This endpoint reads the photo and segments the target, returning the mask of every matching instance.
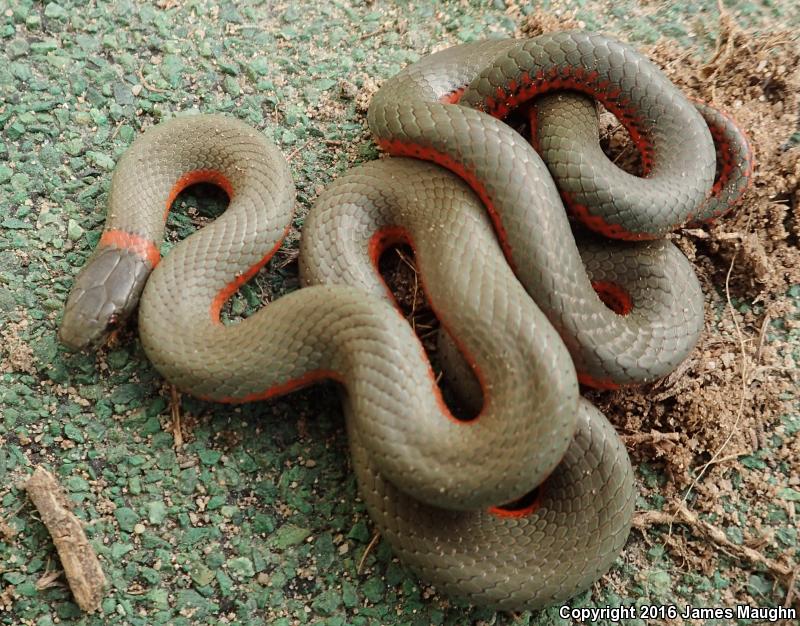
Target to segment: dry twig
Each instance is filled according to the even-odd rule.
[[[142,85],[143,86],[150,91],[156,93],[166,93],[170,90],[158,88],[148,83],[145,79],[142,70],[139,70],[137,73],[138,76]]]
[[[171,400],[170,404],[171,418],[171,425],[170,429],[173,435],[174,441],[173,446],[175,450],[180,450],[183,446],[182,426],[181,421],[180,398],[177,388],[173,385],[171,385]]]
[[[98,609],[106,586],[106,579],[96,555],[88,541],[81,522],[70,510],[70,505],[60,486],[52,474],[39,466],[25,484],[24,487],[40,514],[41,518],[52,538],[62,564],[67,581],[77,604],[84,611],[91,613]]]
[[[762,566],[775,578],[785,583],[796,583],[795,572],[789,567],[765,556],[750,547],[735,544],[729,540],[723,531],[715,526],[699,518],[697,514],[689,510],[682,501],[676,501],[668,508],[674,511],[645,511],[637,513],[633,520],[633,526],[641,530],[646,529],[653,525],[662,524],[671,525],[676,522],[684,523],[722,547],[731,555],[742,560]]]
[[[629,445],[631,446],[645,443],[648,444],[653,444],[665,441],[669,441],[676,442],[680,440],[680,434],[675,432],[664,433],[653,430],[647,433],[638,433],[627,435],[622,435],[621,438],[627,447]]]
[[[358,564],[357,569],[357,573],[361,574],[364,565],[367,557],[377,543],[380,538],[380,532],[376,531],[372,538],[370,542],[365,549]]]

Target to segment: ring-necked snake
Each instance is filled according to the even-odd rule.
[[[691,350],[702,327],[702,295],[689,263],[671,243],[657,238],[679,224],[718,215],[741,196],[751,172],[750,152],[743,135],[727,117],[689,103],[650,62],[627,46],[598,35],[568,31],[522,41],[493,41],[457,47],[425,58],[386,83],[373,99],[368,120],[379,145],[389,152],[435,161],[455,173],[417,159],[388,158],[354,169],[323,192],[307,218],[301,244],[301,273],[307,288],[289,294],[238,324],[221,324],[220,311],[227,298],[273,256],[290,224],[294,195],[287,163],[263,135],[239,122],[220,116],[179,117],[149,130],[121,157],[112,181],[106,227],[96,253],[77,278],[60,329],[61,340],[74,349],[96,344],[137,305],[141,341],[154,366],[178,387],[212,401],[239,402],[270,398],[326,377],[341,382],[355,472],[370,515],[403,561],[444,592],[505,609],[534,608],[563,600],[588,587],[611,565],[626,540],[634,502],[632,470],[624,448],[606,418],[578,395],[578,380],[603,387],[653,380],[674,368]],[[375,264],[385,247],[400,240],[413,244],[427,298],[479,385],[479,417],[465,423],[454,418],[443,400],[422,346],[392,301]],[[181,189],[204,180],[225,188],[231,203],[223,216],[179,244],[159,263],[165,213]],[[574,92],[590,93],[621,119],[641,153],[644,178],[614,169],[598,147],[595,105]],[[607,243],[590,236],[576,243],[560,198],[593,230],[637,243]],[[547,166],[526,141],[497,118],[522,110]],[[554,89],[564,90],[527,105],[533,96]]]

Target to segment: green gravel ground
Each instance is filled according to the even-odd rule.
[[[0,364],[0,515],[18,533],[0,542],[0,571],[4,592],[16,594],[0,614],[1,624],[324,624],[566,624],[555,612],[513,615],[460,607],[436,595],[396,562],[383,541],[357,566],[373,533],[350,472],[338,400],[330,387],[255,406],[228,408],[183,398],[182,407],[193,436],[178,455],[167,432],[169,391],[147,361],[132,332],[99,355],[68,356],[56,345],[55,328],[73,276],[99,240],[110,173],[116,161],[141,130],[180,111],[225,112],[260,128],[290,156],[298,194],[297,226],[322,187],[356,162],[378,155],[366,131],[356,95],[436,47],[493,35],[512,35],[520,18],[501,2],[403,3],[340,1],[330,3],[171,1],[154,2],[0,2],[0,328],[3,343]],[[79,508],[111,583],[100,616],[83,617],[62,585],[37,591],[36,581],[56,566],[53,545],[18,483],[39,462],[54,470]],[[576,8],[587,28],[602,29],[637,43],[653,43],[661,34],[705,52],[714,43],[715,2],[662,4],[604,3],[580,0],[550,8]],[[681,572],[658,545],[651,547],[648,571],[619,559],[608,584],[574,600],[573,606],[673,602],[711,604],[727,580]],[[236,317],[298,285],[291,254],[297,243],[297,228],[271,267],[234,299],[229,314]],[[798,24],[791,2],[735,2],[741,24]],[[781,603],[783,591],[754,571],[749,592],[772,606]],[[171,242],[193,231],[196,220],[179,211],[169,219]],[[182,203],[204,214],[220,202],[189,196]],[[639,477],[657,481],[645,466]]]

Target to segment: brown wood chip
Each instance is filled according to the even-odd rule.
[[[55,477],[42,467],[38,467],[24,487],[40,514],[41,518],[52,538],[63,566],[67,581],[77,604],[83,611],[92,612],[98,608],[102,599],[106,583],[106,579],[96,555],[87,539],[81,522],[70,510],[70,504]]]

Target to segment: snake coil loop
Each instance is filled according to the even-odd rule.
[[[385,83],[372,102],[368,120],[379,146],[396,156],[357,167],[322,193],[305,221],[300,262],[305,289],[286,295],[237,325],[219,322],[223,302],[273,256],[291,223],[294,194],[289,168],[273,144],[245,124],[221,116],[179,116],[138,137],[115,168],[105,230],[95,254],[76,279],[60,329],[61,341],[76,350],[98,343],[138,302],[140,339],[153,365],[172,383],[202,398],[230,403],[271,398],[324,378],[340,381],[356,477],[370,516],[404,562],[444,592],[498,608],[531,609],[563,601],[591,585],[617,557],[628,535],[635,497],[632,468],[623,445],[604,415],[578,395],[578,380],[604,388],[653,380],[676,368],[694,346],[703,324],[703,297],[690,265],[673,245],[659,237],[680,223],[717,216],[741,198],[753,167],[746,139],[730,119],[703,105],[691,105],[655,66],[626,45],[592,33],[566,32],[520,41],[490,41],[453,48],[426,58]],[[466,424],[455,419],[445,405],[420,342],[394,306],[375,265],[384,248],[400,240],[413,244],[427,298],[480,388],[479,417]],[[204,180],[225,188],[231,200],[226,214],[179,244],[160,262],[165,213],[182,188]],[[598,148],[595,105],[578,92],[596,97],[624,123],[642,156],[644,177],[633,177],[614,168]],[[499,118],[525,107],[542,157]],[[630,242],[575,241],[563,203],[592,230]]]

